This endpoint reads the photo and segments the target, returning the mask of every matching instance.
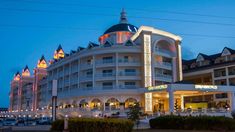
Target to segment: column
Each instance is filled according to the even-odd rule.
[[[181,95],[181,109],[184,110],[184,97],[185,96]]]
[[[235,91],[231,92],[230,96],[231,94],[230,101],[231,107],[231,111],[235,110],[235,92],[233,92]]]
[[[93,76],[92,79],[93,77],[92,84],[93,90],[95,87],[95,56],[92,56],[93,63],[92,61],[93,66],[92,64],[93,68],[92,72]]]
[[[115,76],[116,84],[116,88],[120,88],[118,86],[118,76],[119,72],[118,67],[118,62],[119,56],[118,58],[118,53],[116,53],[115,56],[115,68],[116,66],[115,74],[116,78]]]
[[[228,79],[229,75],[228,67],[224,68],[226,69],[226,83],[228,87],[229,85],[229,77]]]
[[[176,57],[173,57],[172,60],[172,66],[173,78],[173,82],[176,82],[177,80],[177,70],[178,72],[176,64],[177,63],[176,61]]]
[[[171,114],[174,113],[174,92],[171,88],[171,87],[168,88],[169,98],[169,111]],[[169,86],[170,86],[170,85],[169,84]]]
[[[81,66],[80,60],[79,58],[78,62],[78,66],[77,69],[78,73],[77,84],[78,84],[77,87],[79,90],[80,86],[80,66],[81,68],[80,64]]]

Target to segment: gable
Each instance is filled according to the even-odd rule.
[[[231,55],[230,51],[226,48],[224,48],[222,52],[221,56],[224,56]]]
[[[197,56],[196,62],[203,61],[205,60],[203,56],[200,54]]]

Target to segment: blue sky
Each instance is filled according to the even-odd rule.
[[[111,0],[87,1],[53,0],[49,1],[43,0],[0,0],[0,44],[1,48],[0,57],[0,107],[8,107],[9,102],[8,95],[10,88],[10,81],[17,70],[21,71],[27,63],[31,70],[35,67],[38,59],[44,54],[47,60],[51,59],[55,49],[56,49],[60,43],[66,52],[75,49],[79,46],[86,46],[89,41],[97,42],[98,38],[106,29],[119,21],[119,15],[121,8],[125,8],[127,12],[129,23],[138,26],[145,25],[150,26],[180,35],[183,39],[182,43],[183,49],[183,57],[186,59],[194,58],[200,52],[207,54],[220,53],[225,46],[235,49],[235,38],[233,38],[235,31],[235,14],[235,1],[233,0],[148,0],[144,1],[136,0]],[[183,34],[198,34],[214,36],[232,36],[230,37],[201,37],[193,35],[181,35]],[[183,22],[180,20],[201,21],[196,23],[188,22]],[[203,15],[187,15],[184,13],[195,14],[205,14]],[[216,24],[206,24],[201,22],[218,23]],[[221,17],[211,17],[213,16],[223,16]],[[182,14],[177,13],[182,11]],[[164,19],[170,19],[170,21]],[[171,19],[177,19],[174,21]]]

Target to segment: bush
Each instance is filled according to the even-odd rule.
[[[70,132],[131,132],[134,124],[133,123],[132,121],[124,119],[109,119],[91,118],[70,118],[68,122],[68,128]],[[64,121],[62,120],[58,120],[54,122],[53,121],[51,130],[54,131],[62,131],[64,128]]]
[[[194,116],[196,117],[190,116],[178,116],[171,115],[167,116],[161,116],[150,120],[149,122],[152,129],[182,129],[189,130],[235,130],[235,120],[231,118],[226,117],[210,116]]]
[[[234,120],[235,118],[235,111],[234,109],[231,113],[231,114]]]

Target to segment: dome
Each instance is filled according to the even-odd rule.
[[[129,32],[136,33],[138,29],[137,27],[131,24],[125,23],[121,23],[114,25],[107,29],[104,33],[105,34],[113,32],[121,31],[125,31]]]

